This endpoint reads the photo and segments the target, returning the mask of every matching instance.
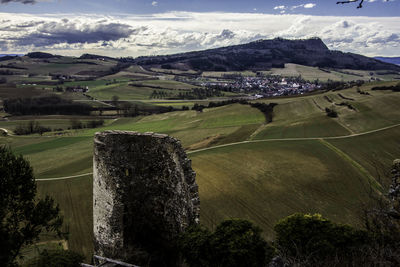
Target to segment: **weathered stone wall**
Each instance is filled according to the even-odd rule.
[[[195,179],[195,174],[191,167],[191,162],[187,157],[179,141],[166,135],[120,131],[104,131],[96,134],[94,139],[93,192],[94,246],[96,255],[122,260],[140,265],[161,266],[170,266],[179,265],[179,261],[175,247],[177,236],[191,224],[199,222],[199,202],[198,189]]]

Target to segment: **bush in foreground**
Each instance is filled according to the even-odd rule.
[[[369,237],[367,232],[362,230],[358,230],[348,225],[336,224],[318,214],[311,215],[307,214],[296,213],[279,221],[274,228],[276,235],[275,244],[282,257],[291,263],[305,265],[319,266],[328,263],[338,263],[345,265],[354,263],[362,249],[368,243]]]
[[[38,240],[39,236],[43,231],[54,232],[61,235],[60,228],[62,224],[62,219],[59,214],[59,207],[54,204],[54,200],[47,196],[43,199],[36,199],[36,185],[33,174],[33,171],[28,162],[21,156],[15,156],[9,148],[4,147],[0,147],[0,265],[5,266],[15,266],[16,258],[20,255],[20,251],[23,246],[31,244]]]
[[[25,267],[73,267],[80,266],[80,263],[83,262],[84,258],[83,256],[75,252],[66,250],[43,250],[39,256],[27,262],[24,266]]]
[[[201,226],[194,226],[188,229],[182,236],[180,242],[180,248],[187,262],[191,266],[229,266],[234,267],[244,266],[253,267],[264,266],[272,259],[273,250],[261,236],[261,229],[255,226],[250,221],[236,219],[224,221],[218,225],[214,233]]]

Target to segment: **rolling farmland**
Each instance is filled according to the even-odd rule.
[[[361,90],[368,91],[371,95],[360,95],[355,88],[321,94],[259,101],[279,103],[274,110],[273,122],[266,124],[264,116],[260,111],[247,105],[236,104],[207,109],[202,112],[189,110],[129,118],[121,118],[107,121],[104,127],[93,129],[67,130],[61,135],[50,133],[44,135],[1,137],[0,142],[11,146],[16,153],[24,155],[32,164],[38,183],[39,195],[49,194],[59,203],[65,219],[65,229],[70,231],[69,248],[79,251],[89,257],[92,250],[91,192],[92,150],[93,134],[98,131],[111,129],[166,133],[179,139],[188,152],[197,175],[201,201],[201,222],[212,229],[222,219],[239,217],[252,220],[263,229],[265,238],[272,239],[272,228],[278,219],[296,212],[318,212],[335,221],[360,225],[360,206],[367,201],[368,186],[377,176],[377,166],[388,167],[393,159],[400,157],[400,145],[398,139],[400,132],[400,110],[398,105],[400,98],[398,93],[370,90],[371,85],[364,85]],[[69,120],[57,118],[53,120],[36,120],[44,123],[67,126]],[[326,117],[324,109],[333,105],[338,112],[339,118]],[[16,121],[2,121],[0,127],[12,131]],[[356,109],[350,110],[348,106],[336,105],[343,102],[350,103]]]

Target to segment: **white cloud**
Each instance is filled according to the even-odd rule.
[[[276,6],[275,5],[274,10],[281,10],[286,9],[286,6],[282,5],[278,6]]]
[[[400,17],[348,17],[262,14],[258,13],[210,13],[171,12],[151,15],[136,15],[124,14],[116,16],[57,14],[59,15],[32,15],[0,13],[0,51],[11,53],[22,53],[34,50],[39,50],[71,55],[79,55],[86,52],[114,56],[132,56],[173,53],[211,48],[244,43],[262,38],[267,39],[278,37],[293,39],[300,38],[319,37],[332,49],[371,55],[399,56],[400,47]],[[282,12],[286,9],[277,9]]]
[[[158,6],[158,2],[157,1],[153,1],[152,4],[152,6]]]
[[[308,9],[313,8],[317,5],[314,3],[308,3],[304,5],[304,8]]]
[[[313,8],[317,5],[314,3],[306,3],[308,4],[303,4],[292,6],[289,8],[292,10],[299,8],[304,8],[308,9]]]

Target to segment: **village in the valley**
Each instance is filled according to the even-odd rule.
[[[216,81],[211,81],[203,82],[201,85],[207,88],[219,89],[223,91],[227,91],[246,94],[251,94],[255,98],[271,97],[289,95],[297,95],[316,90],[321,89],[322,85],[317,81],[311,82],[305,81],[299,77],[291,78],[284,78],[280,76],[272,76],[240,77],[242,76],[236,77],[230,80]]]

